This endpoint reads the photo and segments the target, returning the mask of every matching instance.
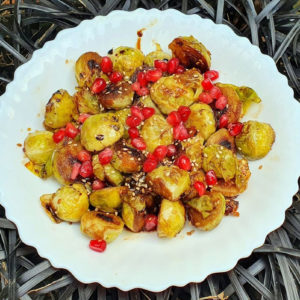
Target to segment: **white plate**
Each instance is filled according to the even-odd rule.
[[[92,20],[82,22],[78,27],[61,31],[54,41],[46,43],[44,47],[34,53],[30,61],[17,69],[14,81],[8,85],[6,93],[0,100],[0,157],[1,173],[0,178],[1,202],[6,209],[7,217],[16,224],[23,242],[36,248],[41,256],[47,258],[54,267],[67,269],[79,280],[86,283],[97,282],[106,287],[117,287],[123,290],[142,288],[153,291],[160,291],[172,285],[182,286],[190,282],[201,282],[211,273],[226,271],[234,267],[238,260],[251,254],[252,250],[262,244],[267,234],[281,225],[284,219],[286,209],[291,203],[292,197],[297,190],[297,179],[300,172],[299,154],[300,144],[300,106],[293,97],[293,92],[288,86],[286,78],[278,72],[272,59],[264,55],[245,38],[237,37],[228,26],[215,25],[212,21],[195,16],[187,16],[174,10],[163,11],[139,9],[131,13],[116,11],[105,17],[97,17]],[[240,217],[225,217],[219,227],[211,232],[196,232],[189,237],[186,233],[192,229],[187,226],[177,237],[171,240],[158,239],[154,233],[133,234],[126,232],[110,245],[103,254],[96,253],[88,249],[89,239],[81,234],[78,226],[65,223],[59,225],[53,224],[42,209],[39,200],[41,194],[54,192],[59,185],[53,180],[43,181],[33,175],[23,166],[24,156],[21,148],[15,145],[23,142],[27,134],[27,128],[42,129],[44,107],[53,92],[60,88],[65,88],[72,94],[75,90],[74,62],[84,51],[96,51],[103,55],[113,47],[122,45],[135,46],[137,39],[137,30],[147,28],[142,39],[142,49],[146,53],[155,49],[154,41],[160,43],[164,51],[171,40],[179,35],[193,35],[206,45],[212,55],[212,68],[220,71],[220,81],[241,85],[248,85],[255,89],[263,100],[262,105],[255,106],[247,115],[246,119],[255,119],[271,123],[276,132],[276,141],[272,150],[266,158],[250,163],[252,175],[247,191],[239,197],[240,203]]]

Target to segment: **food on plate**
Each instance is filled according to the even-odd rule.
[[[42,195],[40,201],[48,216],[55,222],[80,222],[81,232],[91,239],[89,246],[95,251],[103,252],[107,245],[120,235],[124,227],[134,233],[156,231],[159,238],[172,238],[179,234],[184,227],[187,218],[194,227],[207,232],[219,225],[225,215],[238,216],[238,196],[246,190],[251,176],[248,161],[263,158],[270,151],[275,140],[275,133],[270,124],[254,121],[241,122],[250,105],[261,102],[256,92],[249,87],[217,82],[219,75],[218,71],[210,69],[211,59],[210,52],[194,36],[175,38],[169,45],[172,55],[159,48],[147,55],[137,49],[123,46],[110,50],[107,55],[90,52],[82,54],[75,63],[76,91],[72,97],[64,88],[54,93],[46,106],[44,125],[46,130],[29,133],[24,142],[24,152],[28,159],[25,167],[43,179],[53,176],[62,186],[55,193]]]

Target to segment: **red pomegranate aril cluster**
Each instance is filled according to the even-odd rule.
[[[210,170],[205,174],[205,178],[207,185],[212,186],[216,184],[217,182],[217,177],[214,171],[215,170]]]
[[[211,79],[209,80],[214,81],[219,78],[219,72],[215,70],[208,70],[210,71],[206,71],[204,74],[204,78],[207,79]]]
[[[77,128],[71,123],[67,123],[65,130],[65,135],[73,139],[74,138],[76,137],[79,132],[78,128]]]
[[[143,138],[141,137],[136,137],[138,138],[133,138],[131,141],[131,145],[136,148],[136,149],[141,150],[141,151],[146,149],[146,144]]]
[[[204,195],[206,190],[205,184],[203,182],[197,181],[196,181],[193,186],[194,186],[194,187],[197,191],[199,195],[200,196]]]
[[[102,57],[101,63],[100,67],[101,65],[101,69],[104,73],[108,74],[106,73],[111,73],[113,69],[113,64],[111,60],[108,56],[103,56],[105,57]]]
[[[167,62],[163,60],[155,60],[154,63],[154,67],[161,70],[163,72],[167,72],[168,66],[167,67]]]
[[[70,177],[71,180],[75,180],[78,176],[81,166],[81,164],[77,162],[76,161],[73,165]]]
[[[209,104],[213,102],[213,98],[211,96],[208,92],[202,92],[199,96],[200,103],[201,102],[207,104]]]
[[[105,187],[105,185],[101,180],[97,179],[93,181],[92,185],[92,189],[95,190],[99,190]]]
[[[87,178],[92,176],[93,174],[93,167],[91,161],[84,161],[81,166],[80,170],[79,171],[79,175],[83,177],[83,178]]]
[[[133,116],[137,117],[142,121],[144,120],[144,116],[141,109],[137,106],[131,106],[130,111],[131,109],[131,116]]]
[[[130,127],[136,127],[140,125],[142,121],[139,117],[131,115],[132,116],[129,116],[126,120],[126,124]]]
[[[148,70],[145,75],[145,79],[149,82],[155,82],[159,80],[162,76],[162,70],[160,69],[150,69],[152,70]]]
[[[104,90],[105,90],[106,86],[107,86],[106,81],[102,78],[96,78],[91,88],[91,89],[94,94],[98,94]]]
[[[83,124],[86,120],[87,119],[92,115],[85,113],[81,114],[80,113],[78,120],[79,123]]]
[[[120,72],[116,71],[114,72],[112,72],[109,77],[109,80],[113,83],[117,83],[123,79],[123,76]]]
[[[105,240],[91,240],[89,244],[89,248],[94,251],[99,252],[104,252],[106,248],[107,244]]]
[[[180,106],[178,110],[178,112],[182,121],[184,122],[187,121],[191,113],[191,111],[189,107],[185,106]]]
[[[180,123],[174,127],[173,128],[173,136],[175,140],[183,141],[184,140],[189,138],[189,135],[187,130],[183,123],[182,122]]]
[[[231,136],[236,136],[241,133],[241,132],[243,128],[243,123],[239,122],[235,123],[230,123],[228,126],[228,131]]]
[[[89,161],[91,161],[91,154],[86,150],[82,150],[78,153],[77,158],[78,160],[82,162]]]
[[[145,107],[142,109],[142,113],[144,117],[144,119],[148,119],[149,118],[153,115],[155,114],[155,109],[151,107]]]
[[[145,216],[144,225],[144,230],[147,231],[152,231],[156,229],[158,222],[158,218],[157,216],[152,214],[149,214]]]
[[[167,120],[167,121],[172,127],[176,126],[180,124],[181,120],[180,114],[176,111],[172,111],[168,116],[166,120]]]
[[[207,78],[208,79],[204,79],[201,83],[202,86],[205,91],[208,91],[212,89],[214,85],[213,84],[211,80]]]
[[[146,77],[146,73],[142,71],[138,73],[137,77],[137,81],[140,85],[140,87],[145,87],[147,84],[148,83]]]
[[[228,125],[228,118],[227,114],[222,114],[219,120],[219,128],[226,128]]]
[[[216,101],[215,104],[215,108],[219,110],[221,110],[225,109],[226,106],[228,102],[226,97],[224,95],[220,96]]]
[[[136,138],[140,136],[138,129],[135,127],[131,127],[128,129],[128,133],[131,139]]]
[[[59,143],[60,142],[64,139],[65,135],[65,129],[63,128],[61,129],[60,129],[53,134],[53,140],[55,143]]]
[[[188,171],[191,169],[191,164],[190,159],[185,155],[183,154],[181,155],[176,159],[175,164],[177,166],[181,169]]]
[[[157,161],[161,161],[166,157],[168,150],[167,146],[163,145],[159,145],[161,146],[157,146],[153,153],[153,155],[156,159]]]
[[[175,72],[175,74],[181,74],[185,72],[185,68],[181,65],[179,65]]]
[[[110,163],[111,160],[113,156],[113,150],[109,148],[105,148],[105,149],[101,151],[98,155],[99,161],[101,165],[105,165],[109,163]]]
[[[179,66],[179,59],[177,58],[172,58],[168,61],[167,66],[167,72],[170,74],[174,74]]]
[[[214,86],[209,90],[208,94],[209,92],[209,94],[213,99],[217,99],[222,96],[222,92],[221,92],[220,88],[216,87],[218,86]]]
[[[143,165],[143,171],[147,173],[152,171],[156,168],[158,163],[157,160],[152,157],[146,159]]]
[[[172,144],[171,144],[167,146],[167,152],[166,156],[169,157],[170,157],[174,156],[177,152],[176,146]]]

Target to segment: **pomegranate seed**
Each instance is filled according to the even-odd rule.
[[[103,91],[106,87],[106,81],[102,78],[96,78],[91,88],[92,92],[95,94],[97,94]]]
[[[79,132],[79,130],[71,123],[67,123],[65,130],[65,135],[73,139],[74,138],[76,137]]]
[[[169,157],[171,157],[175,155],[177,151],[176,148],[176,146],[172,144],[171,144],[167,146],[167,152],[166,156]]]
[[[157,160],[155,156],[151,153],[148,153],[147,158],[148,159],[153,160]]]
[[[233,136],[237,136],[242,131],[243,127],[243,123],[239,122],[235,123],[230,123],[228,126],[228,130],[230,135]]]
[[[221,110],[223,110],[226,106],[228,102],[226,97],[223,95],[221,96],[216,100],[215,105],[216,109]]]
[[[175,72],[177,74],[181,74],[185,72],[185,68],[181,65],[179,65]]]
[[[110,163],[111,160],[113,156],[113,150],[109,148],[106,148],[98,154],[99,161],[102,165],[106,165],[106,164]]]
[[[208,70],[210,71],[206,71],[204,74],[204,78],[207,79],[211,79],[209,80],[214,81],[219,78],[219,72],[215,70]]]
[[[136,116],[137,117],[143,121],[144,119],[144,117],[141,110],[138,106],[131,106],[130,111],[131,109],[131,114],[132,116]]]
[[[142,120],[139,117],[135,116],[129,116],[128,118],[127,116],[126,123],[129,127],[136,127],[141,124]]]
[[[108,73],[112,72],[113,66],[112,62],[110,58],[106,56],[104,56],[103,58],[102,56],[101,65],[101,69],[104,73]]]
[[[136,82],[131,85],[132,89],[132,90],[136,92],[140,90],[141,86],[139,82]]]
[[[216,184],[217,182],[217,178],[215,173],[214,170],[209,170],[205,175],[205,179],[207,184],[211,186]]]
[[[75,164],[74,162],[72,169],[70,177],[71,180],[75,180],[77,177],[79,173],[81,166],[81,164],[76,162]]]
[[[150,82],[155,82],[159,80],[162,76],[162,70],[160,69],[152,69],[154,70],[149,70],[147,71],[145,77],[146,75],[146,80]]]
[[[149,172],[153,171],[156,167],[157,165],[157,161],[152,159],[147,158],[144,163],[143,166],[143,171],[148,173]]]
[[[179,156],[175,162],[175,166],[176,165],[181,169],[188,171],[191,169],[191,165],[190,160],[186,155],[183,154]]]
[[[168,67],[167,66],[167,62],[160,60],[155,60],[154,63],[154,67],[158,69],[161,69],[162,72],[166,72]]]
[[[82,164],[80,169],[79,172],[80,175],[85,178],[90,177],[93,175],[93,169],[91,161],[84,161]]]
[[[53,140],[55,143],[59,143],[60,142],[64,139],[65,135],[65,129],[63,128],[61,129],[60,129],[53,134]]]
[[[152,231],[156,229],[158,223],[158,219],[156,215],[151,214],[147,214],[149,215],[146,215],[145,219],[144,228],[146,231]]]
[[[128,133],[131,139],[139,137],[139,132],[137,128],[136,127],[132,127],[128,129]]]
[[[132,146],[139,150],[145,150],[146,148],[146,144],[143,138],[139,137],[137,138],[135,138],[131,140],[131,142]]]
[[[213,99],[208,92],[202,92],[199,96],[199,100],[204,103],[209,104],[213,102]]]
[[[182,122],[180,124],[174,127],[173,128],[173,136],[175,140],[179,140],[182,141],[190,137],[189,136],[189,135],[187,130]]]
[[[209,94],[213,99],[217,99],[222,96],[222,92],[221,91],[218,87],[214,86],[213,86],[211,90],[210,89]]]
[[[205,187],[204,183],[200,182],[201,181],[197,181],[194,183],[194,187],[197,191],[199,195],[200,196],[204,195],[205,191],[206,191],[206,187]]]
[[[167,70],[169,74],[174,74],[176,71],[179,65],[179,59],[177,58],[173,58],[169,60],[167,64]]]
[[[153,115],[155,114],[155,109],[151,107],[145,107],[142,109],[142,113],[144,117],[144,119],[148,119],[149,118]]]
[[[213,88],[213,84],[210,79],[204,79],[201,83],[201,84],[203,88],[203,89],[207,91],[212,89]]]
[[[161,146],[157,146],[153,153],[154,157],[159,161],[163,160],[165,157],[168,151],[168,150],[167,146],[163,145],[159,145]]]
[[[187,121],[191,113],[191,111],[189,107],[185,106],[180,106],[178,110],[179,116],[180,114],[181,119],[183,122]]]
[[[226,114],[222,114],[219,120],[219,128],[224,128],[224,127],[226,128],[228,124],[228,116]]]
[[[77,158],[78,160],[82,162],[89,161],[91,161],[91,154],[86,150],[82,150],[78,153]]]
[[[84,123],[86,120],[88,118],[92,115],[88,114],[80,114],[78,120],[80,123]]]
[[[167,119],[166,119],[169,124],[174,127],[174,126],[178,125],[181,121],[181,119],[180,115],[177,111],[173,111],[168,115]]]
[[[122,80],[123,79],[123,75],[119,72],[116,71],[112,73],[111,74],[109,77],[109,78],[112,83],[116,83]]]
[[[141,87],[136,93],[140,96],[145,96],[149,94],[149,89],[146,87]]]
[[[99,252],[104,252],[106,248],[106,244],[107,245],[105,240],[91,240],[89,244],[89,248],[94,251]]]
[[[105,184],[101,181],[97,179],[93,181],[92,185],[92,189],[95,190],[99,190],[103,188],[104,188]]]
[[[145,72],[139,72],[137,76],[137,81],[139,82],[140,86],[140,87],[144,87],[146,86],[148,82],[147,81]]]

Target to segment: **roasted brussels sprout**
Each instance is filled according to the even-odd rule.
[[[89,89],[81,88],[76,92],[74,96],[74,100],[77,105],[77,106],[79,113],[96,114],[100,113],[100,108],[98,99],[96,95],[92,93]]]
[[[269,151],[270,151],[275,140],[275,133],[273,129],[269,124],[256,121],[248,121],[245,122],[241,133],[235,138],[235,142],[239,153],[245,157],[250,160],[255,160],[260,159],[267,155]]]
[[[150,107],[155,109],[155,113],[161,115],[161,112],[160,111],[152,100],[150,96],[148,95],[146,96],[140,97],[137,103],[137,106],[141,107],[139,108]]]
[[[213,192],[204,195],[199,198],[191,199],[187,204],[188,215],[189,219],[194,226],[200,229],[207,231],[211,230],[218,226],[222,219],[224,215],[225,211],[225,206],[226,202],[224,196],[220,193]]]
[[[89,205],[88,196],[85,187],[81,184],[74,184],[71,186],[63,186],[62,188],[58,189],[56,193],[43,195],[40,198],[41,203],[52,220],[56,220],[57,218],[64,221],[73,222],[79,222],[82,216],[88,209]]]
[[[204,148],[203,153],[203,168],[205,172],[210,170],[214,170],[218,178],[223,178],[226,182],[234,177],[236,173],[237,163],[237,159],[233,152],[222,146],[214,144],[216,145],[211,145]]]
[[[260,103],[261,101],[260,97],[257,94],[252,88],[246,86],[242,86],[240,87],[235,87],[235,89],[239,97],[242,102],[242,116],[244,116],[246,114],[252,103]]]
[[[92,156],[92,160],[93,172],[95,176],[96,177],[100,180],[103,181],[105,178],[104,168],[102,164],[100,163],[99,159],[98,154]]]
[[[163,116],[155,114],[144,122],[144,124],[140,132],[141,135],[146,142],[147,146],[147,150],[150,152],[153,152],[157,146],[162,145],[168,145],[172,143],[173,141],[172,127],[166,121]]]
[[[128,82],[122,81],[116,84],[109,84],[105,90],[101,93],[98,96],[99,101],[102,105],[104,107],[108,109],[113,109],[118,110],[122,109],[131,105],[133,100],[134,92],[131,87],[131,86]]]
[[[205,177],[205,172],[204,174],[203,170],[196,170],[198,171],[193,171],[190,173],[190,177],[191,183],[189,189],[183,194],[181,198],[185,202],[194,198],[198,196],[199,195],[197,190],[195,189],[194,184],[197,181],[204,183],[205,187],[206,186]]]
[[[158,219],[157,232],[159,237],[164,238],[164,237],[169,238],[175,237],[183,228],[185,223],[185,209],[183,205],[180,201],[171,201],[164,198],[161,203]]]
[[[195,67],[201,70],[202,74],[209,69],[211,65],[211,56],[210,52],[206,48],[206,47],[195,38],[192,36],[188,37],[180,37],[176,38],[169,44],[169,48],[172,50],[173,56],[177,57],[182,65],[187,68],[191,68]]]
[[[107,164],[103,166],[104,170],[105,178],[110,184],[114,186],[118,186],[121,185],[124,180],[124,179],[121,173],[117,170],[110,164]]]
[[[166,77],[162,77],[156,82],[152,86],[150,90],[150,94],[152,99],[159,108],[162,113],[168,114],[172,111],[177,110],[181,106],[188,106],[197,101],[199,96],[202,91],[202,87],[201,83],[203,79],[202,75],[195,69],[190,69],[192,70],[188,70],[182,74],[178,74]]]
[[[52,154],[54,150],[56,147],[56,145],[53,140],[53,133],[48,131],[36,131],[32,133],[29,133],[24,142],[24,150],[27,157],[35,164],[46,164],[47,161]]]
[[[188,120],[187,120],[185,124],[187,128],[194,127],[197,129],[204,139],[205,140],[213,133],[215,132],[216,128],[215,120],[213,112],[210,106],[206,104],[202,103],[196,103],[192,105],[191,104],[190,110],[191,108],[191,113]]]
[[[54,129],[63,127],[74,118],[76,118],[77,114],[78,114],[76,105],[73,99],[66,90],[61,89],[54,93],[51,98],[46,105],[45,118],[44,122],[45,126]]]
[[[220,129],[211,135],[207,140],[205,144],[207,146],[211,145],[216,144],[220,145],[236,153],[236,149],[235,144],[234,137],[230,135],[227,129],[225,128],[221,128],[223,129]]]
[[[126,173],[135,173],[140,171],[143,165],[144,157],[144,156],[141,152],[134,148],[128,146],[122,141],[118,141],[114,146],[114,150],[113,159],[112,157],[111,163],[113,167],[121,172]]]
[[[144,225],[145,210],[146,208],[145,198],[140,194],[135,195],[134,193],[128,190],[128,192],[123,194],[122,195],[123,204],[122,209],[122,218],[125,224],[130,230],[134,232],[138,232],[141,231]]]
[[[27,161],[29,162],[25,163],[25,167],[31,172],[35,175],[43,179],[50,177],[51,175],[48,174],[45,169],[45,165],[34,164],[32,161]]]
[[[135,71],[138,67],[142,66],[144,59],[144,54],[139,50],[135,48],[121,46],[113,50],[113,52],[111,56],[110,56],[113,62],[114,66],[114,70],[121,72],[124,76],[128,76],[130,77]]]
[[[171,59],[171,55],[161,50],[157,50],[152,52],[151,52],[146,55],[144,61],[145,64],[151,67],[154,67],[154,61],[157,60],[167,60]]]
[[[86,52],[80,56],[76,62],[75,67],[75,73],[78,84],[81,87],[86,86],[90,87],[93,83],[96,78],[101,76],[101,67],[100,67],[102,59],[100,55],[95,52]]]
[[[106,147],[112,145],[122,137],[124,133],[124,126],[120,123],[118,118],[112,113],[102,113],[96,115],[90,116],[84,123],[81,130],[81,142],[84,147],[88,150],[93,152],[102,150]]]
[[[107,187],[99,190],[93,191],[90,195],[90,201],[91,205],[103,211],[108,212],[113,212],[116,210],[121,208],[122,202],[121,195],[122,193],[126,193],[127,189],[127,187],[121,186],[117,187]]]
[[[152,188],[154,192],[169,200],[174,201],[178,200],[183,193],[189,189],[190,185],[190,180],[189,173],[186,171],[181,169],[176,166],[172,165],[173,166],[161,166],[148,173],[146,177],[147,184]]]
[[[82,216],[81,221],[81,231],[92,239],[99,240],[104,240],[108,243],[113,241],[120,235],[123,230],[124,224],[121,218],[113,214],[97,211],[88,211]]]
[[[52,168],[54,177],[56,178],[58,182],[64,185],[66,185],[70,184],[74,182],[71,178],[71,174],[72,172],[73,166],[76,161],[78,153],[83,149],[81,145],[80,144],[72,143],[74,144],[69,144],[55,151],[53,155]]]
[[[119,110],[115,112],[115,116],[118,118],[119,122],[123,125],[124,129],[124,132],[123,137],[125,138],[129,138],[128,129],[129,128],[126,122],[127,117],[131,114],[130,108],[126,108]]]

